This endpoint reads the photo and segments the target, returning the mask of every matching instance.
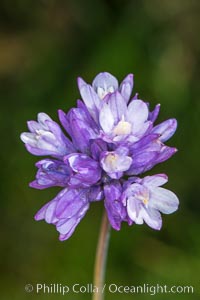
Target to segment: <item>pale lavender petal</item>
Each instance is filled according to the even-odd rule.
[[[35,155],[51,155],[55,157],[60,157],[71,152],[75,150],[74,146],[72,144],[67,137],[66,138],[58,124],[52,120],[49,116],[44,113],[40,113],[38,116],[38,123],[34,121],[29,121],[28,126],[31,132],[26,132],[21,134],[20,138],[24,142],[26,147],[29,152]]]
[[[35,147],[37,146],[37,142],[35,138],[35,134],[33,133],[27,132],[23,132],[22,134],[21,132],[20,138],[25,144],[26,145],[30,145],[30,147]]]
[[[29,121],[27,122],[28,128],[30,131],[30,132],[35,133],[36,133],[37,130],[41,129],[41,124],[37,123],[39,122],[33,121]]]
[[[60,234],[61,233],[62,235],[66,235],[66,239],[67,239],[71,236],[75,229],[77,225],[77,220],[74,216],[74,218],[66,219],[64,223],[62,221],[60,225],[59,221],[56,227],[56,228]]]
[[[112,93],[118,89],[118,82],[116,78],[114,76],[107,72],[102,72],[97,75],[93,81],[92,85],[94,89],[98,95],[100,99],[103,99],[108,93]]]
[[[132,134],[136,137],[138,137],[138,140],[148,133],[150,130],[151,132],[151,130],[153,126],[151,121],[147,121],[144,123],[140,123],[139,125],[139,123],[134,125],[133,123],[132,128],[133,128],[132,130]]]
[[[161,186],[167,182],[168,180],[168,179],[167,175],[163,174],[155,174],[157,175],[150,176],[146,176],[142,181],[142,183],[146,186],[150,188],[152,187],[156,187]]]
[[[52,121],[46,121],[46,125],[47,124],[49,129],[53,134],[56,138],[59,144],[58,143],[58,148],[59,146],[61,152],[62,150],[64,155],[72,152],[76,150],[75,149],[72,143],[63,133],[60,127],[56,122]]]
[[[90,113],[93,118],[97,121],[98,117],[98,110],[100,107],[101,101],[100,99],[92,87],[85,82],[82,78],[78,78],[78,85],[80,92],[82,98]]]
[[[27,151],[36,156],[40,156],[51,155],[55,157],[59,155],[58,154],[55,150],[54,152],[54,149],[50,151],[49,149],[42,149],[35,147],[30,146],[32,145],[26,144],[25,145],[25,146],[27,150]]]
[[[40,134],[36,137],[37,143],[37,148],[38,148],[45,151],[49,151],[49,155],[53,155],[54,152],[56,156],[63,156],[68,153],[68,149],[66,149],[65,144],[58,139],[56,139],[56,136],[52,133],[48,131],[44,131],[44,132]]]
[[[43,127],[41,128],[48,130],[48,127],[46,125],[46,121],[53,121],[47,114],[42,112],[43,113],[39,113],[38,116],[38,120],[39,124]]]
[[[111,133],[112,130],[114,126],[114,122],[115,122],[114,116],[110,108],[109,104],[108,104],[105,102],[104,102],[99,114],[99,122],[101,126],[101,127],[105,133]]]
[[[139,130],[137,128],[141,126],[141,124],[147,121],[148,116],[149,112],[146,103],[141,100],[132,100],[128,106],[128,121],[132,123],[134,127],[136,132]]]
[[[160,137],[160,141],[164,142],[171,138],[175,132],[177,128],[177,123],[176,119],[170,119],[168,120],[167,120],[158,125],[153,128],[152,133],[156,133],[161,135]]]
[[[127,104],[129,100],[132,92],[133,86],[133,74],[130,74],[126,76],[122,82],[119,89],[121,94],[125,100]]]
[[[44,219],[47,223],[51,223],[55,224],[58,220],[56,216],[55,215],[55,209],[57,204],[56,199],[53,199],[53,200],[44,205],[36,214],[34,218],[35,218],[36,222],[37,221]]]
[[[110,94],[105,97],[105,102],[107,102],[113,115],[115,124],[116,124],[120,121],[121,121],[124,116],[126,120],[127,111],[127,107],[126,103],[124,99],[118,91],[117,91],[114,93]]]
[[[174,212],[178,209],[179,201],[177,197],[174,193],[169,190],[159,187],[155,187],[157,188],[152,188],[150,191],[150,203],[151,207],[152,207],[159,210],[160,211],[165,214],[170,214]]]
[[[162,225],[162,221],[160,213],[156,210],[151,208],[148,208],[148,209],[140,203],[137,199],[133,198],[129,198],[127,204],[127,211],[130,218],[132,220],[137,224],[140,225],[144,223],[144,220],[147,225],[156,230],[160,230],[160,229]]]
[[[58,220],[56,216],[55,215],[55,211],[57,203],[56,201],[51,201],[47,208],[46,207],[45,217],[46,218],[44,218],[46,222],[50,224],[51,223],[53,224],[57,222]]]
[[[35,214],[34,219],[37,221],[39,221],[45,218],[45,216],[46,210],[49,205],[50,202],[47,203]]]
[[[146,224],[150,227],[156,230],[160,230],[162,226],[162,220],[161,215],[158,210],[151,208],[146,209],[144,206],[141,211],[142,218],[143,218]]]
[[[127,171],[130,167],[132,163],[132,158],[128,156],[122,155],[120,155],[115,152],[109,152],[105,151],[107,152],[103,152],[101,156],[101,165],[105,172],[107,172],[111,178],[115,178],[116,177],[112,177],[112,173],[122,172]]]
[[[137,225],[143,224],[143,217],[141,213],[142,207],[140,203],[136,198],[132,197],[130,197],[127,202],[127,212],[129,217],[134,223],[139,224]]]

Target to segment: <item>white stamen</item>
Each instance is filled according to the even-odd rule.
[[[122,118],[115,127],[113,131],[114,134],[117,135],[126,135],[130,134],[132,130],[132,126],[131,123],[130,123],[126,121],[125,120],[124,115],[122,115]]]
[[[97,93],[100,99],[103,99],[107,94],[112,93],[114,92],[114,88],[115,87],[111,86],[107,88],[105,87],[106,88],[98,87],[97,88]]]
[[[109,166],[109,168],[112,168],[110,169],[115,170],[117,166],[118,160],[118,155],[113,153],[112,153],[108,155],[107,156],[105,159],[105,164]]]
[[[112,86],[111,85],[108,89],[108,93],[113,93],[114,91],[114,87]]]

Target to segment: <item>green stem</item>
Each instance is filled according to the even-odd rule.
[[[103,300],[104,298],[104,294],[103,290],[105,277],[106,265],[107,256],[108,248],[110,233],[110,224],[108,220],[106,212],[104,212],[101,225],[99,237],[96,254],[95,266],[94,271],[94,286],[99,290],[93,294],[93,300]]]

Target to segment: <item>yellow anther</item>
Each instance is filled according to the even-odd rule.
[[[143,198],[143,202],[146,206],[147,205],[149,200],[146,198],[144,200]]]

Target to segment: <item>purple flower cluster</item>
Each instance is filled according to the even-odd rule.
[[[179,202],[175,194],[167,189],[160,187],[168,181],[166,174],[159,174],[142,178],[137,177],[157,164],[169,159],[177,150],[164,144],[175,132],[177,125],[176,119],[170,119],[158,125],[153,125],[159,113],[160,105],[156,105],[153,111],[149,112],[149,104],[139,99],[137,94],[131,99],[133,84],[133,75],[129,74],[119,85],[117,79],[106,71],[97,75],[93,81],[92,85],[88,84],[82,79],[78,77],[78,85],[82,100],[77,100],[77,107],[70,109],[67,114],[60,109],[58,113],[60,121],[67,134],[63,133],[59,125],[44,113],[38,113],[38,121],[28,121],[29,132],[21,133],[21,138],[29,152],[35,156],[48,156],[35,164],[38,169],[35,180],[29,184],[32,188],[43,189],[54,186],[59,186],[63,188],[55,198],[41,208],[35,216],[36,221],[44,219],[48,223],[54,224],[60,235],[60,240],[65,240],[69,238],[89,208],[91,202],[103,200],[111,226],[116,230],[120,230],[122,220],[130,225],[147,223],[153,229],[159,230],[162,225],[161,213],[169,214],[177,210]]]

